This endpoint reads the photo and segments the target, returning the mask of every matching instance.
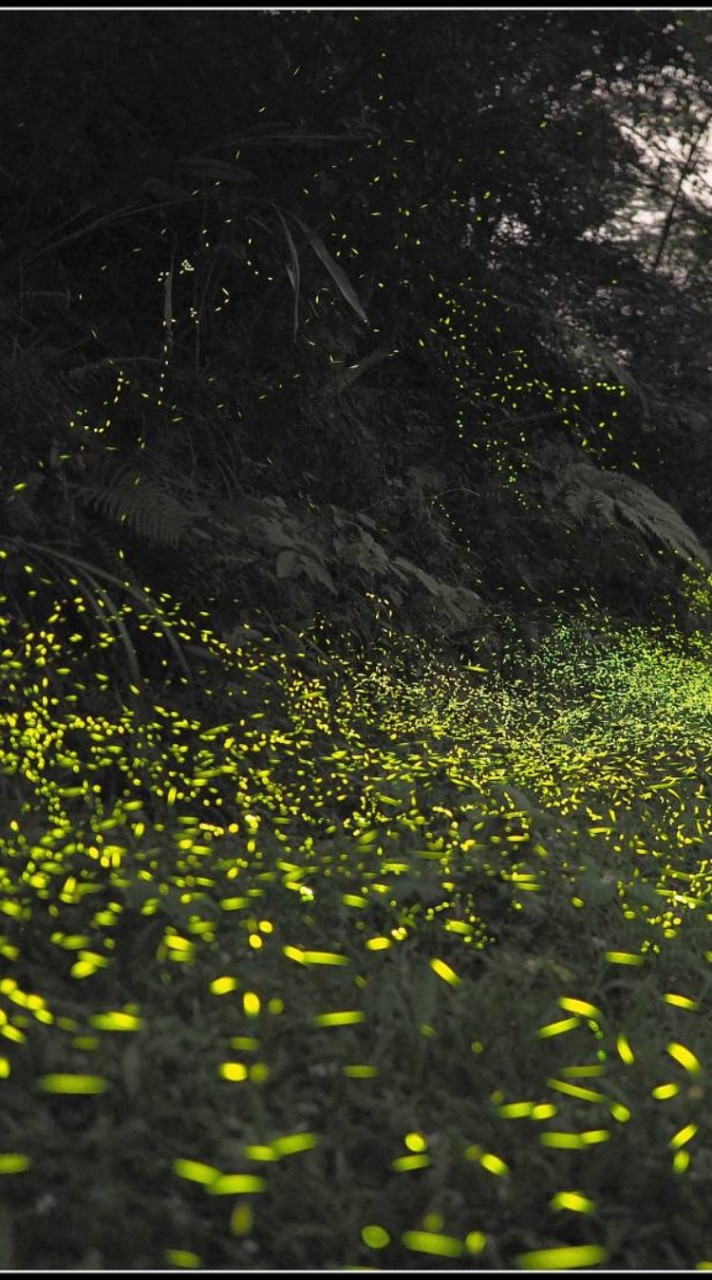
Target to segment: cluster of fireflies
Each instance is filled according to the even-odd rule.
[[[389,1075],[380,1046],[385,991],[400,1049],[415,1067],[460,1025],[475,1071],[494,1049],[472,1011],[482,967],[509,950],[533,1009],[528,1041],[506,1051],[530,1055],[530,1093],[494,1083],[478,1124],[473,1117],[447,1165],[424,1117],[386,1154],[382,1177],[484,1178],[482,1205],[496,1205],[486,1188],[515,1179],[529,1147],[566,1169],[564,1153],[578,1152],[580,1184],[550,1189],[551,1226],[538,1249],[521,1248],[514,1262],[520,1267],[587,1266],[605,1258],[599,1229],[567,1239],[554,1225],[570,1215],[596,1223],[596,1198],[584,1173],[622,1134],[646,1126],[646,1142],[678,1177],[693,1169],[703,1130],[704,1056],[697,1019],[703,996],[683,979],[660,995],[655,1022],[641,1025],[627,1012],[668,947],[679,938],[704,936],[696,924],[711,919],[710,790],[702,742],[712,703],[706,663],[629,632],[598,653],[595,635],[566,623],[539,648],[529,689],[504,688],[479,668],[446,668],[423,655],[421,671],[406,678],[386,662],[318,664],[304,651],[287,653],[249,627],[228,646],[203,629],[201,641],[232,673],[219,721],[174,706],[169,687],[162,701],[119,703],[110,693],[111,647],[98,642],[89,678],[84,631],[68,636],[59,605],[44,624],[5,646],[0,656],[4,703],[1,779],[3,798],[0,949],[8,975],[0,980],[0,1077],[7,1082],[26,1070],[27,1045],[47,1040],[32,1086],[40,1097],[100,1099],[126,1087],[108,1042],[150,1036],[150,1007],[138,990],[117,1005],[108,996],[132,945],[156,974],[195,970],[202,978],[196,998],[211,1033],[212,1071],[222,1088],[271,1097],[281,1025],[298,1037],[322,1087],[379,1091]],[[333,1148],[334,1133],[277,1124],[245,1142],[236,1167],[217,1165],[208,1150],[176,1148],[170,1177],[231,1201],[225,1229],[243,1240],[255,1230],[273,1166]],[[487,1257],[492,1228],[484,1213],[455,1229],[435,1206],[416,1222],[364,1223],[359,1242],[378,1257],[392,1247],[441,1258]],[[546,935],[546,913],[556,909],[594,939],[598,974],[577,973],[574,955],[538,959],[525,940]],[[37,1158],[19,1145],[0,1154],[0,1172],[17,1176],[37,1170]],[[23,980],[33,935],[41,934],[47,968],[43,985]],[[187,642],[196,634],[164,601],[165,614]],[[548,695],[568,683],[570,703],[557,706]],[[664,1104],[675,1104],[674,1121],[663,1120]],[[648,1106],[661,1110],[651,1132]]]

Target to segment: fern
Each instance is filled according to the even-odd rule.
[[[696,535],[673,506],[662,499],[643,483],[620,473],[601,470],[588,463],[577,461],[566,466],[559,485],[565,507],[578,522],[583,523],[593,518],[594,522],[610,524],[623,523],[633,527],[644,539],[656,541],[690,563],[712,567],[709,554]]]
[[[151,477],[130,466],[123,466],[103,478],[99,476],[82,482],[75,488],[76,496],[112,520],[127,527],[137,535],[163,547],[178,548],[195,520],[196,512],[166,490]]]

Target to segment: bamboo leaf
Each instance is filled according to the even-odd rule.
[[[281,211],[277,208],[276,212],[282,226],[289,251],[290,261],[286,267],[294,295],[293,328],[293,335],[296,339],[299,322],[299,299],[301,275],[299,258],[294,241],[287,223]]]
[[[183,158],[179,163],[193,171],[197,178],[209,178],[219,181],[225,181],[237,185],[242,185],[254,179],[254,175],[246,170],[216,158],[197,155]]]
[[[318,233],[307,225],[300,219],[296,218],[314,251],[327,270],[345,299],[366,325],[370,325],[368,318],[345,272],[332,257]]]

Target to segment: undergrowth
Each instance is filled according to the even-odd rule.
[[[709,653],[664,637],[561,618],[525,657],[519,681],[467,662],[447,663],[393,637],[367,657],[344,659],[314,633],[288,648],[251,628],[222,645],[204,629],[195,648],[205,660],[196,685],[133,690],[117,681],[109,646],[93,652],[61,632],[56,615],[42,627],[7,630],[0,670],[2,706],[0,935],[0,1264],[21,1269],[110,1268],[684,1268],[712,1266],[710,1110],[707,1077],[712,1058],[712,859]]]

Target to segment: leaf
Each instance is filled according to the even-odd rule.
[[[329,141],[351,143],[360,139],[372,138],[372,131],[360,131],[353,133],[342,133],[338,134],[309,132],[301,130],[287,131],[257,135],[234,135],[223,140],[223,145],[238,146],[271,145],[275,143],[283,143],[313,146],[320,146]]]
[[[273,519],[260,519],[258,523],[259,525],[259,530],[270,545],[287,548],[291,550],[295,549],[295,539],[293,535],[284,525]]]
[[[481,602],[476,593],[464,587],[453,587],[448,584],[439,583],[439,595],[446,609],[456,621],[465,626],[471,615],[478,613]]]
[[[377,527],[376,521],[372,518],[364,513],[358,512],[355,517],[358,523],[359,523],[368,529],[375,530]]]
[[[167,642],[173,650],[183,673],[190,679],[190,671],[181,648],[173,632],[172,626],[164,620],[161,610],[147,589],[142,590],[108,572],[99,566],[87,562],[76,556],[61,552],[54,547],[47,544],[37,544],[27,541],[22,544],[26,550],[35,552],[45,560],[56,563],[57,569],[70,570],[76,576],[84,577],[90,585],[81,587],[88,601],[103,623],[104,621],[98,601],[94,598],[98,590],[99,581],[107,582],[139,603],[142,608],[148,610],[153,620],[161,630]],[[118,616],[117,607],[110,603],[110,615]],[[131,662],[131,649],[128,653]],[[51,571],[56,572],[54,564]]]
[[[140,686],[142,682],[140,669],[136,652],[119,610],[106,590],[94,581],[93,586],[97,602],[102,606],[97,612],[101,629],[108,633],[110,624],[115,626],[119,635],[128,659],[129,669],[134,684]],[[91,606],[96,609],[95,599],[91,589],[86,589],[84,593]]]
[[[335,591],[334,583],[329,572],[323,564],[318,561],[304,557],[301,562],[301,566],[310,582],[319,581],[331,591]]]
[[[292,549],[285,549],[280,552],[277,558],[276,565],[276,573],[278,578],[283,579],[295,576],[295,569],[298,559],[296,552]]]
[[[347,302],[366,325],[371,325],[346,274],[332,257],[319,234],[294,215],[296,220],[304,232],[314,251],[324,265]]]
[[[176,548],[191,530],[195,519],[195,509],[173,494],[154,478],[129,465],[102,469],[75,487],[77,496],[89,505],[117,523],[126,525],[138,535],[161,546]]]
[[[277,214],[282,226],[290,255],[290,263],[286,265],[287,272],[294,294],[293,331],[293,337],[296,338],[299,322],[299,299],[301,275],[299,258],[294,241],[286,221],[280,210],[276,209]]]
[[[578,490],[587,494],[597,514],[604,519],[615,518],[631,525],[645,537],[655,538],[671,551],[692,563],[698,562],[709,569],[712,565],[708,552],[677,510],[642,483],[625,474],[598,469],[590,464],[578,462],[568,467],[563,480],[573,479]]]
[[[412,562],[404,557],[398,555],[394,557],[393,564],[405,570],[419,580],[427,589],[432,595],[438,595],[438,585],[432,577]]]
[[[433,578],[430,574],[414,565],[412,572],[430,594],[437,598],[443,597],[443,585]]]
[[[367,531],[361,531],[359,537],[348,542],[344,540],[340,542],[337,548],[341,559],[348,564],[354,564],[367,573],[386,575],[392,568],[387,553]]]

